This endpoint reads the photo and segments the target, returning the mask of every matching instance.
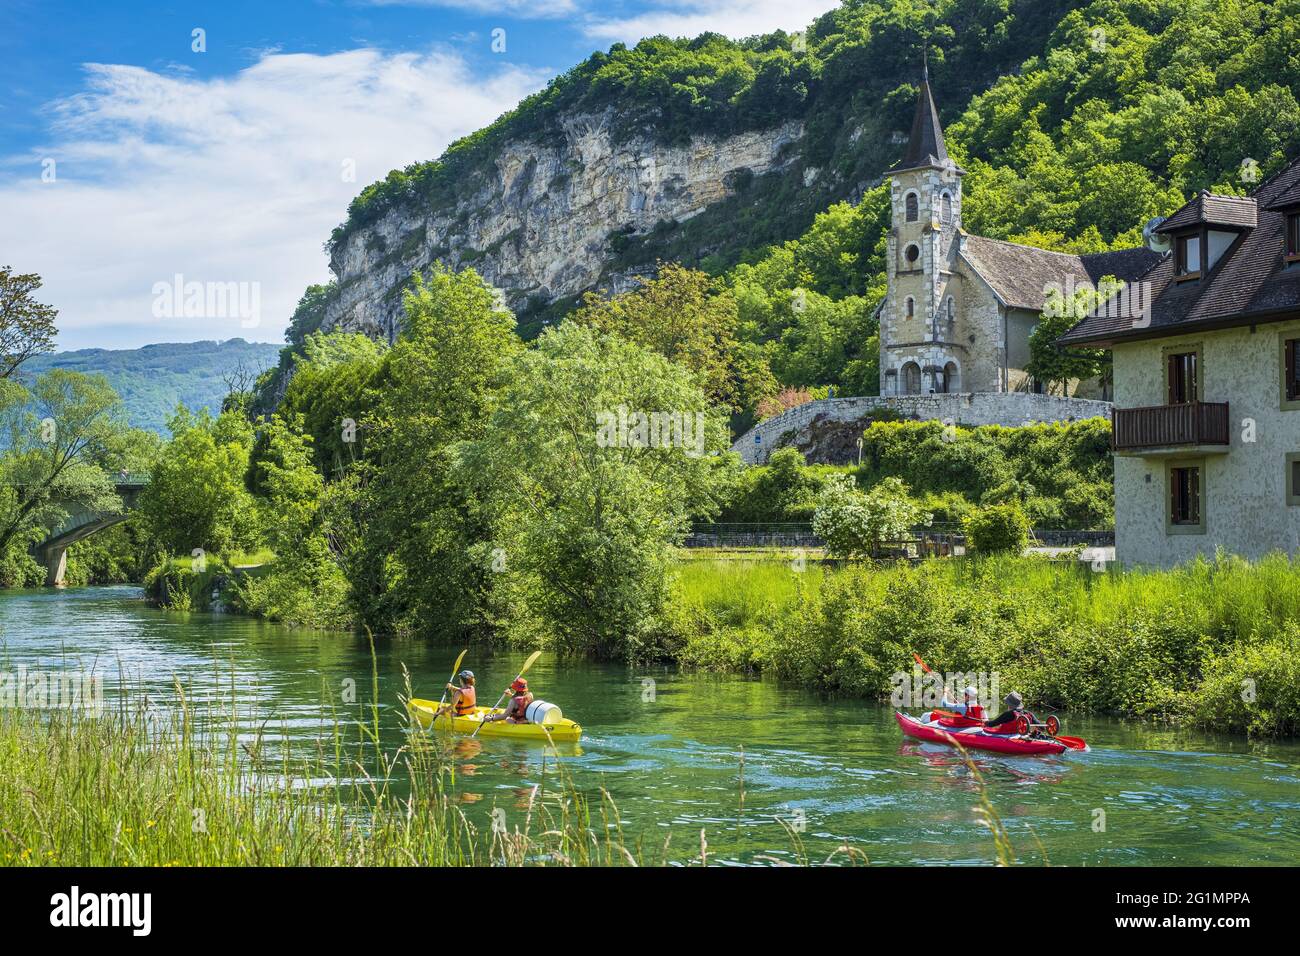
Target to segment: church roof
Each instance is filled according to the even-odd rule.
[[[1143,294],[1126,303],[1127,308],[1098,309],[1099,314],[1089,315],[1057,341],[1064,345],[1111,343],[1118,340],[1140,339],[1300,317],[1300,268],[1288,267],[1284,257],[1287,204],[1300,195],[1300,159],[1260,186],[1253,197],[1257,218],[1256,227],[1240,226],[1240,235],[1203,278],[1176,283],[1174,257],[1166,256],[1144,276]]]
[[[961,255],[1008,307],[1040,312],[1044,308],[1050,290],[1089,284],[1096,286],[1104,276],[1113,276],[1124,281],[1131,281],[1144,273],[1159,261],[1162,255],[1143,247],[1086,255],[1063,253],[967,234],[962,237]]]
[[[928,66],[923,71],[913,122],[906,153],[902,160],[892,168],[891,172],[928,167],[945,167],[951,164],[946,148],[941,124],[931,91],[928,78]]]

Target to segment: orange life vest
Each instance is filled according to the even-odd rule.
[[[473,685],[458,688],[458,692],[455,698],[454,708],[456,716],[465,716],[473,712],[476,707],[476,691]]]
[[[512,698],[506,709],[506,716],[517,721],[523,722],[527,720],[526,711],[528,706],[533,702],[534,698],[531,693],[526,693]]]

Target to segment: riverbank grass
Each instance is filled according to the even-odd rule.
[[[0,711],[0,864],[79,866],[305,866],[622,865],[641,861],[640,848],[623,844],[616,809],[603,791],[593,804],[558,776],[548,778],[499,826],[479,829],[461,813],[454,797],[453,772],[438,738],[418,735],[392,752],[377,746],[377,720],[324,726],[308,758],[290,757],[289,741],[265,730],[248,731],[251,715],[205,715],[200,730],[179,694],[170,716],[160,716],[157,706],[133,708],[125,704],[102,716],[15,709]]]
[[[1028,557],[940,559],[921,563],[832,567],[781,560],[749,563],[697,561],[682,565],[675,581],[667,642],[683,663],[705,668],[752,671],[853,696],[888,699],[896,673],[912,671],[914,651],[940,672],[996,672],[1003,690],[1019,689],[1033,706],[1191,722],[1201,727],[1267,736],[1292,736],[1300,731],[1300,564],[1280,555],[1253,564],[1237,559],[1200,560],[1173,570],[1095,570],[1087,563]]]

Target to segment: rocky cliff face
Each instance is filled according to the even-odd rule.
[[[640,238],[671,230],[742,192],[755,177],[788,174],[810,184],[817,172],[796,167],[803,122],[789,121],[770,129],[720,138],[697,136],[683,146],[666,146],[649,139],[615,140],[611,113],[565,117],[554,146],[525,141],[510,142],[494,156],[494,172],[450,208],[411,201],[348,236],[334,249],[330,264],[339,285],[324,314],[323,330],[359,331],[391,342],[398,331],[402,291],[413,272],[440,260],[454,268],[472,267],[502,292],[515,312],[532,312],[598,287],[621,291],[654,263],[622,254]]]

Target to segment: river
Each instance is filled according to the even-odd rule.
[[[853,846],[874,864],[982,864],[994,860],[993,840],[975,809],[980,794],[969,769],[946,747],[904,743],[887,707],[836,699],[762,680],[573,662],[559,664],[545,654],[528,674],[535,692],[584,725],[582,740],[550,754],[536,746],[483,737],[456,747],[456,798],[475,821],[487,823],[493,807],[517,815],[521,799],[558,760],[577,788],[594,796],[604,786],[618,808],[626,834],[673,861],[686,862],[699,854],[703,829],[712,863],[780,863],[827,860],[840,845]],[[1087,737],[1093,751],[1059,757],[975,757],[993,806],[1006,826],[1019,860],[1064,865],[1204,865],[1293,864],[1300,856],[1300,743],[1266,743],[1100,718],[1067,717],[1065,732]],[[147,607],[134,587],[0,592],[0,654],[5,669],[95,669],[112,698],[121,673],[133,688],[170,700],[177,678],[196,702],[236,689],[255,722],[303,749],[335,712],[352,719],[359,710],[339,702],[352,685],[361,701],[369,701],[372,666],[365,638],[299,631],[232,615],[165,612]],[[398,699],[408,669],[417,696],[437,696],[459,649],[403,639],[378,642],[376,655],[383,742],[395,750],[405,739]],[[480,696],[494,701],[524,654],[472,652],[465,661],[479,676]]]

